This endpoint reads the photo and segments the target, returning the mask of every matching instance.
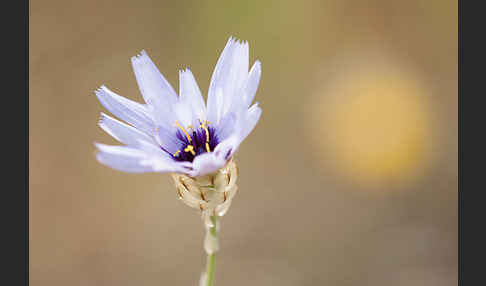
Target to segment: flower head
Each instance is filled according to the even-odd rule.
[[[97,143],[98,152],[97,157],[98,161],[112,168],[123,171],[136,173],[147,172],[167,172],[182,173],[192,177],[201,176],[215,172],[226,164],[237,150],[241,143],[253,129],[258,121],[262,112],[257,103],[251,105],[255,96],[261,75],[261,64],[257,60],[249,71],[249,47],[247,42],[242,42],[230,37],[216,65],[210,83],[206,105],[191,70],[186,69],[179,72],[179,96],[157,68],[144,50],[131,60],[138,85],[146,104],[138,103],[117,95],[104,86],[95,91],[100,103],[113,114],[129,124],[126,124],[102,113],[98,126],[126,146],[113,146]]]

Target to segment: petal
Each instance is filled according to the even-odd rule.
[[[172,109],[175,115],[176,121],[175,119],[173,123],[179,122],[180,124],[186,128],[190,126],[194,121],[193,119],[194,117],[192,109],[190,105],[182,102],[178,102],[173,105]],[[167,124],[171,124],[170,122]]]
[[[122,143],[127,145],[134,146],[138,145],[138,140],[146,141],[155,144],[154,139],[145,133],[140,131],[133,127],[115,119],[101,112],[101,117],[98,124],[103,130],[116,139]]]
[[[262,111],[260,107],[258,107],[258,103],[255,103],[251,108],[247,110],[243,117],[240,117],[237,121],[236,125],[231,135],[229,135],[229,138],[222,142],[214,149],[216,153],[221,144],[221,152],[225,153],[225,160],[232,156],[237,150],[241,144],[244,139],[249,135],[256,125],[261,115]]]
[[[209,122],[215,124],[215,125],[219,124],[220,118],[222,115],[224,101],[223,94],[223,90],[221,87],[217,87],[215,91],[213,96],[212,97],[212,105],[210,105],[209,100],[208,98],[208,108],[207,117]]]
[[[96,156],[97,160],[101,163],[114,169],[126,172],[136,173],[151,172],[169,172],[180,171],[181,167],[174,161],[167,160],[162,157],[150,152],[130,147],[122,146],[112,146],[98,143],[95,144],[99,151]],[[144,144],[149,144],[145,142]]]
[[[221,89],[221,82],[224,77],[227,73],[230,66],[229,62],[232,56],[234,48],[234,42],[232,37],[230,37],[218,60],[212,75],[208,91],[207,108],[208,116],[208,120],[215,123],[219,120],[218,107],[217,88]]]
[[[220,122],[216,129],[216,136],[220,142],[221,141],[222,141],[229,137],[234,131],[237,120],[237,117],[235,113],[231,112],[223,116]]]
[[[227,160],[235,153],[238,148],[240,142],[239,138],[236,133],[231,135],[231,136],[218,144],[213,153],[218,157]]]
[[[259,61],[256,61],[247,77],[246,78],[241,88],[233,91],[233,96],[231,100],[231,105],[223,112],[228,113],[234,113],[238,115],[246,113],[256,94],[261,75],[261,65]]]
[[[184,146],[184,142],[180,141],[177,137],[176,135],[176,131],[171,131],[171,129],[168,129],[162,126],[158,126],[157,128],[156,135],[156,140],[161,147],[171,154],[173,154]]]
[[[113,114],[142,131],[146,132],[147,134],[151,134],[154,129],[154,125],[153,121],[152,116],[146,106],[123,97],[118,95],[107,88],[103,85],[99,89],[95,91],[95,93],[101,104]]]
[[[244,98],[243,103],[246,108],[248,108],[252,102],[256,94],[258,87],[261,75],[261,65],[260,61],[256,61],[251,69],[249,73],[248,78],[245,84],[244,93]]]
[[[233,105],[238,105],[242,99],[240,95],[243,85],[246,81],[248,76],[249,60],[249,47],[247,42],[240,42],[238,41],[236,45],[235,51],[233,55],[233,61],[230,72],[227,77],[224,85],[223,94],[225,95],[224,100],[223,115],[231,109],[229,108],[234,108]]]
[[[259,121],[262,111],[262,109],[258,106],[258,102],[253,105],[253,106],[249,108],[242,123],[242,127],[239,135],[240,139],[241,143],[251,132]]]
[[[182,104],[187,105],[190,107],[195,118],[196,119],[206,120],[206,109],[203,97],[196,81],[191,71],[188,68],[184,71],[180,71],[179,75],[180,77],[180,89],[179,91],[180,95],[179,100]]]
[[[154,171],[152,167],[146,164],[142,164],[141,161],[147,158],[149,156],[144,152],[138,149],[122,146],[112,146],[101,144],[95,144],[99,151],[96,156],[97,160],[101,163],[107,166],[120,171],[135,173],[152,172]]]
[[[142,150],[153,156],[153,157],[159,159],[153,164],[157,165],[162,163],[162,167],[165,165],[169,165],[173,167],[172,171],[179,172],[184,172],[192,170],[192,163],[188,162],[181,162],[175,161],[173,157],[169,154],[158,147],[145,141],[139,141],[140,146],[138,147]]]
[[[237,96],[237,91],[239,91],[247,77],[248,72],[249,50],[248,43],[244,42],[242,43],[230,37],[217,63],[211,79],[208,94],[208,101],[207,105],[208,111],[208,121],[218,124],[223,115],[228,111],[232,104],[233,98]]]
[[[143,49],[139,55],[131,58],[132,65],[139,88],[145,101],[157,111],[154,115],[156,121],[160,124],[169,124],[174,117],[172,110],[172,106],[178,101],[177,95],[172,87],[160,72],[144,50]]]
[[[193,165],[193,171],[187,172],[191,177],[201,176],[212,173],[216,171],[225,165],[226,161],[222,158],[220,156],[216,156],[214,152],[209,153],[204,153],[194,158]]]

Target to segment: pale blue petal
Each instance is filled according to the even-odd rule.
[[[238,134],[234,133],[223,141],[218,144],[215,149],[213,153],[219,158],[227,160],[236,152],[241,141],[240,142]]]
[[[95,93],[101,104],[114,115],[132,125],[138,129],[145,132],[149,134],[153,133],[154,127],[152,116],[146,106],[123,97],[116,94],[103,85],[99,89],[95,91]]]
[[[231,112],[224,115],[216,129],[216,136],[220,142],[227,138],[234,132],[237,121],[237,117],[235,113]]]
[[[240,141],[240,142],[244,140],[252,131],[255,127],[259,120],[262,112],[262,109],[258,106],[258,102],[251,107],[250,107],[245,115],[244,122],[243,120],[242,125],[241,132],[239,133]]]
[[[140,149],[150,154],[152,159],[156,159],[153,164],[155,170],[161,172],[166,172],[165,168],[169,165],[172,169],[169,171],[174,172],[182,172],[186,173],[192,170],[192,162],[179,162],[174,160],[173,156],[164,151],[159,147],[149,143],[145,141],[139,141],[140,145],[139,146]]]
[[[158,147],[145,141],[139,141],[139,148],[145,152],[151,155],[151,158],[156,158],[157,160],[153,163],[155,170],[159,169],[157,165],[161,165],[161,172],[165,172],[165,166],[171,166],[172,171],[181,172],[186,172],[192,169],[192,162],[179,162],[174,160],[173,156],[164,151]]]
[[[234,47],[233,42],[234,42],[232,37],[230,37],[218,60],[212,75],[210,83],[208,92],[207,105],[207,112],[208,120],[215,123],[220,118],[216,118],[219,116],[218,111],[218,105],[223,103],[222,102],[218,102],[217,93],[217,88],[221,89],[221,82],[225,75],[228,71],[230,66],[229,63],[233,53]]]
[[[218,61],[212,76],[208,93],[208,101],[207,105],[208,111],[208,121],[218,124],[223,115],[229,110],[232,104],[233,98],[237,97],[238,93],[247,77],[248,73],[249,50],[247,42],[240,42],[230,37]]]
[[[126,172],[135,173],[153,172],[154,171],[152,166],[145,164],[140,163],[149,156],[146,153],[140,150],[134,148],[122,146],[112,146],[101,144],[95,144],[99,151],[96,156],[97,160],[101,163],[107,166],[117,170]]]
[[[244,91],[244,98],[243,103],[245,108],[248,108],[253,101],[254,98],[256,94],[261,76],[261,63],[258,61],[256,61],[251,69],[249,73],[248,78],[245,84]]]
[[[237,150],[246,137],[249,135],[256,125],[261,115],[262,111],[260,107],[258,107],[258,103],[255,103],[252,107],[245,112],[242,116],[240,116],[233,131],[229,137],[223,142],[219,143],[215,149],[215,153],[222,144],[221,149],[223,153],[225,153],[226,158],[231,157]]]
[[[208,96],[207,117],[208,121],[216,125],[219,124],[220,118],[222,115],[223,106],[224,102],[223,90],[222,87],[217,87],[211,97]]]
[[[103,130],[116,139],[122,143],[129,145],[134,146],[138,145],[138,140],[141,140],[156,144],[153,138],[133,127],[115,119],[101,112],[101,117],[98,124]]]
[[[151,105],[155,111],[154,116],[155,120],[160,124],[170,124],[174,120],[174,116],[172,108],[178,99],[177,95],[172,87],[160,72],[144,50],[139,55],[131,58],[132,65],[140,91],[147,104]]]
[[[224,99],[223,112],[222,116],[231,110],[236,110],[243,99],[241,95],[241,91],[243,90],[243,86],[246,81],[248,76],[249,62],[249,47],[246,41],[240,43],[239,40],[236,45],[235,51],[233,55],[233,59],[230,72],[225,80],[223,91]]]
[[[103,164],[117,170],[134,173],[153,172],[180,172],[182,169],[181,164],[173,160],[169,160],[165,157],[161,156],[163,154],[157,154],[147,149],[147,146],[154,146],[144,141],[140,141],[140,145],[144,145],[145,150],[124,146],[114,146],[96,143],[96,146],[99,151],[96,156],[97,160]]]
[[[165,150],[171,154],[173,154],[184,146],[184,143],[177,138],[175,128],[172,126],[168,126],[168,128],[167,128],[163,126],[159,126],[157,129],[156,134],[156,140],[160,146],[162,146]]]
[[[172,123],[174,126],[177,122],[185,128],[188,128],[194,121],[194,115],[191,106],[189,105],[179,101],[173,105],[172,109],[175,115],[175,119]]]
[[[206,175],[214,172],[221,168],[226,164],[226,160],[219,156],[216,156],[214,152],[209,153],[204,153],[195,157],[192,165],[193,170],[188,172],[189,175],[193,177]]]
[[[206,120],[206,109],[203,97],[196,81],[191,71],[187,68],[186,70],[182,70],[179,74],[180,80],[180,86],[179,95],[180,93],[179,102],[184,105],[188,107],[193,116],[191,121],[200,119],[202,121]],[[188,123],[192,125],[192,122]]]
[[[252,68],[250,72],[247,76],[241,76],[245,79],[243,84],[241,88],[233,90],[233,95],[230,106],[225,109],[224,113],[234,113],[239,116],[247,111],[256,94],[261,74],[261,65],[259,61],[256,61]]]

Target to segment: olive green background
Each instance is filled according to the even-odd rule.
[[[216,285],[457,285],[457,1],[424,0],[224,1],[83,1],[31,0],[30,5],[30,173],[30,283],[37,286],[76,285],[197,285],[205,260],[202,244],[204,232],[198,212],[180,202],[168,174],[128,174],[115,171],[96,162],[93,142],[117,144],[97,126],[99,113],[104,110],[92,92],[102,84],[130,99],[142,101],[130,64],[130,57],[145,49],[172,85],[178,91],[178,70],[190,66],[204,95],[218,57],[230,35],[249,41],[251,65],[256,59],[262,60],[262,77],[256,98],[263,110],[259,124],[242,145],[236,157],[240,172],[238,182],[240,191],[221,224],[221,249],[216,258]]]

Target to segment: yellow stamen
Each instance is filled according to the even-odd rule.
[[[175,157],[177,157],[181,151],[179,150],[178,150],[172,155]]]
[[[209,136],[209,131],[207,125],[209,124],[208,121],[203,121],[205,122],[201,123],[200,127],[204,129],[206,134],[206,145],[205,143],[206,151],[209,152],[210,152],[209,139],[210,141]]]
[[[191,152],[192,155],[195,155],[194,148],[192,145],[187,145],[187,147],[183,150],[186,152]]]
[[[177,120],[175,123],[177,126],[178,127],[184,132],[188,140],[188,142],[192,142],[192,140],[188,133],[183,126],[181,126],[178,122]]]

